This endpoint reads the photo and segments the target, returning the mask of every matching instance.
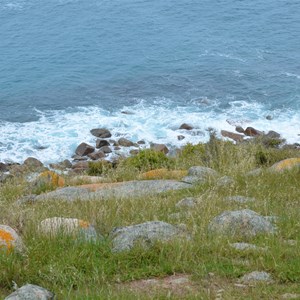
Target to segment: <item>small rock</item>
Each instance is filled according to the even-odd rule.
[[[5,225],[0,225],[0,250],[6,250],[8,254],[14,250],[21,253],[23,252],[25,248],[21,238],[16,232],[16,231],[9,226]]]
[[[98,238],[98,236],[95,229],[89,222],[74,218],[52,217],[54,218],[49,218],[44,220],[40,223],[39,230],[41,233],[49,235],[50,237],[54,237],[60,234],[75,236],[78,238],[82,238],[86,241],[96,241]]]
[[[140,151],[137,149],[132,149],[132,151],[131,149],[129,153],[132,155],[137,155]]]
[[[142,145],[146,143],[144,140],[140,140],[136,143]]]
[[[110,146],[110,144],[107,140],[101,139],[97,139],[96,144],[96,148],[100,148],[104,146]]]
[[[239,280],[240,282],[248,284],[248,283],[263,282],[267,282],[269,283],[273,281],[272,277],[269,273],[262,271],[253,271],[253,272],[246,274]]]
[[[286,293],[282,295],[281,298],[282,299],[286,300],[293,299],[297,299],[299,300],[300,298],[300,294],[290,293]]]
[[[178,135],[177,138],[180,142],[181,140],[185,139],[185,136],[181,135]]]
[[[244,133],[244,129],[240,126],[236,126],[235,130],[240,133]]]
[[[197,199],[192,197],[189,197],[185,198],[179,201],[175,206],[178,208],[191,208],[196,206],[197,204]]]
[[[100,148],[100,152],[102,152],[106,154],[113,152],[112,151],[110,147],[108,146],[104,146]]]
[[[86,161],[80,161],[72,165],[72,169],[74,169],[84,171],[88,169],[89,167],[89,163]]]
[[[160,152],[162,152],[166,154],[170,151],[169,150],[165,144],[159,144],[153,143],[150,148],[155,151]]]
[[[259,247],[255,245],[247,243],[241,242],[240,243],[236,243],[230,244],[230,246],[237,250],[243,251],[246,250],[256,250],[264,251],[268,250],[264,247]]]
[[[270,115],[267,115],[266,118],[268,120],[273,120],[274,117]]]
[[[72,157],[74,161],[86,161],[87,159],[87,157],[83,157],[78,155],[73,155]]]
[[[135,145],[136,144],[131,141],[125,138],[121,138],[118,140],[118,144],[121,146],[126,147],[130,147]]]
[[[55,299],[55,295],[53,293],[46,289],[42,287],[35,285],[29,284],[27,284],[19,288],[14,292],[5,298],[4,300],[53,300]]]
[[[98,152],[94,152],[87,155],[90,159],[94,160],[98,160],[105,157],[105,153],[102,151],[96,151]]]
[[[86,143],[82,143],[76,148],[75,153],[80,156],[85,156],[95,151],[95,148],[90,145],[89,145]]]
[[[35,202],[36,194],[31,194],[29,195],[24,196],[20,198],[16,201],[17,206],[18,205],[29,204],[29,203],[31,204]]]
[[[25,166],[31,169],[35,169],[37,168],[44,167],[43,163],[37,159],[32,157],[28,157],[24,162],[24,166]]]
[[[221,187],[227,187],[231,185],[234,185],[235,183],[234,179],[230,178],[232,177],[226,176],[222,176],[224,177],[219,178],[216,183],[216,186]]]
[[[299,169],[300,165],[300,157],[296,157],[298,158],[291,158],[285,159],[276,163],[269,168],[271,171],[280,172],[287,170],[291,170],[293,168],[298,167]]]
[[[227,201],[233,202],[246,203],[253,202],[257,199],[251,197],[247,197],[238,195],[236,196],[230,196],[225,198],[224,200]]]
[[[96,128],[98,129],[93,129],[89,132],[93,135],[99,138],[110,138],[112,136],[110,131],[104,128]]]
[[[13,178],[14,176],[11,174],[0,174],[0,183],[4,183],[8,181],[8,180]]]
[[[260,131],[252,127],[247,127],[244,132],[245,135],[248,136],[256,136],[263,135],[263,132]]]
[[[119,151],[117,150],[121,150],[121,147],[117,146],[114,146],[114,150]]]
[[[226,211],[216,217],[209,223],[208,230],[213,233],[226,235],[233,236],[249,237],[254,236],[258,234],[271,234],[275,232],[276,228],[268,221],[262,216],[253,211],[248,209],[232,211]]]
[[[243,135],[231,132],[225,130],[221,130],[221,134],[223,137],[227,137],[237,142],[239,142],[243,141],[244,137]]]
[[[260,174],[264,171],[262,170],[264,169],[258,168],[255,169],[250,171],[245,174],[247,176],[257,176],[262,175]]]
[[[185,123],[181,124],[182,125],[178,128],[180,129],[191,130],[194,128],[192,126]]]
[[[183,234],[182,230],[170,224],[164,222],[158,221],[153,221],[135,225],[125,227],[116,228],[110,233],[111,239],[112,237],[113,249],[111,249],[115,252],[127,251],[133,248],[136,242],[141,242],[143,246],[148,247],[152,245],[156,241],[168,241],[177,237],[187,237],[187,235]]]
[[[68,169],[72,167],[72,163],[67,159],[65,159],[65,160],[56,164],[53,164],[53,163],[49,165],[50,167],[50,168],[59,170],[63,170]]]
[[[276,139],[280,138],[280,134],[276,132],[271,130],[272,131],[269,131],[266,135],[265,133],[265,137],[272,139]]]
[[[4,163],[0,162],[0,172],[7,172],[9,170],[8,166]]]
[[[188,183],[192,184],[196,183],[196,184],[209,182],[210,180],[215,179],[218,175],[218,173],[214,170],[210,168],[199,166],[192,166],[188,171],[188,175],[182,179],[182,181]]]

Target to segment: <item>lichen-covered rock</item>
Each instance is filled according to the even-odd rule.
[[[269,273],[262,271],[253,271],[253,272],[246,274],[242,277],[239,281],[243,283],[247,283],[264,282],[271,282],[273,281],[272,277]]]
[[[48,218],[42,221],[39,226],[39,231],[44,234],[51,236],[49,237],[54,237],[60,234],[65,235],[70,235],[75,237],[81,239],[88,241],[95,241],[102,237],[97,235],[95,228],[88,222],[80,219],[72,218],[55,217],[51,218]]]
[[[53,300],[55,299],[55,295],[53,293],[46,289],[42,287],[35,285],[31,284],[27,284],[19,288],[14,292],[5,298],[4,300]]]
[[[231,202],[246,203],[253,202],[257,199],[251,197],[247,197],[238,195],[236,196],[230,196],[225,198],[224,200],[227,201]]]
[[[127,251],[133,248],[136,242],[138,242],[146,248],[152,245],[156,241],[168,241],[173,239],[177,237],[188,237],[182,229],[167,223],[159,221],[153,221],[144,223],[125,227],[115,228],[110,234],[111,239],[112,237],[113,251],[116,252]]]
[[[0,225],[0,251],[3,250],[9,253],[15,250],[21,253],[24,249],[24,245],[21,238],[16,232],[16,231],[9,226],[5,225]]]
[[[221,187],[227,187],[235,184],[235,183],[234,179],[228,176],[224,176],[220,178],[219,178],[216,183],[216,186]]]
[[[196,206],[197,204],[197,199],[193,197],[189,197],[185,198],[179,201],[176,205],[177,208],[191,208]]]
[[[140,178],[143,179],[149,180],[154,179],[179,179],[186,175],[188,171],[184,170],[170,170],[163,168],[159,169],[151,170],[142,174],[141,174]]]
[[[208,228],[211,233],[233,236],[249,237],[254,236],[258,234],[273,234],[276,230],[274,226],[262,216],[251,210],[246,209],[244,210],[230,211],[226,211],[221,214],[213,219],[209,224]]]
[[[296,167],[300,168],[300,157],[296,157],[298,158],[291,158],[285,159],[276,163],[272,166],[270,168],[271,172],[272,171],[280,172],[285,170],[289,170]]]
[[[37,186],[42,186],[44,185],[55,188],[59,187],[63,187],[65,185],[65,181],[63,177],[60,176],[56,173],[52,171],[45,171],[40,174],[39,175],[34,182],[34,185]]]
[[[197,184],[201,183],[205,183],[215,179],[219,176],[218,172],[210,168],[201,166],[192,166],[188,171],[188,175],[182,179],[182,181],[188,183],[192,184],[196,183]]]

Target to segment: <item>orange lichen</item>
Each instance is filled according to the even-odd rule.
[[[52,171],[45,171],[39,175],[39,179],[40,179],[46,183],[51,185],[54,187],[63,187],[65,183],[64,178],[63,178],[56,173]]]
[[[6,245],[7,251],[10,252],[12,251],[13,247],[12,241],[14,241],[14,236],[13,238],[12,234],[7,231],[0,229],[0,242],[2,239]],[[0,244],[0,248],[4,246]]]
[[[275,164],[274,164],[272,168],[275,170],[280,171],[288,169],[290,169],[296,166],[300,166],[300,158],[290,158],[281,161]]]
[[[90,223],[86,221],[80,220],[79,221],[79,226],[82,228],[86,228],[90,227]]]
[[[179,179],[187,175],[187,171],[185,170],[170,170],[162,168],[163,169],[157,169],[146,172],[142,174],[141,174],[140,178],[143,179],[149,179],[147,180],[154,179]]]

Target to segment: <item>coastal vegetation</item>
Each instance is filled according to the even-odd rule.
[[[0,184],[0,224],[11,226],[22,238],[25,248],[21,251],[2,251],[0,255],[0,298],[4,298],[13,291],[14,284],[20,287],[28,283],[41,286],[56,294],[56,299],[300,299],[300,200],[299,196],[300,186],[300,152],[298,148],[280,146],[276,143],[265,143],[258,139],[236,144],[219,139],[212,133],[209,142],[196,145],[188,144],[171,157],[153,150],[143,150],[134,156],[120,159],[116,164],[100,161],[90,162],[87,174],[100,176],[105,184],[115,184],[119,182],[153,179],[157,175],[160,180],[173,178],[178,180],[178,173],[184,176],[192,166],[211,168],[219,174],[218,178],[210,178],[204,182],[196,182],[187,188],[140,196],[132,194],[117,198],[112,196],[105,200],[95,198],[82,201],[78,198],[73,201],[48,200],[42,201],[17,201],[34,193],[42,195],[48,191],[57,189],[55,185],[34,185],[27,180],[28,174],[11,178]],[[113,251],[112,232],[114,228],[140,224],[150,221],[161,221],[183,228],[186,236],[164,241],[157,240],[148,247],[138,241],[130,251]],[[217,235],[210,232],[209,225],[214,218],[227,211],[237,211],[250,210],[262,216],[268,216],[275,229],[273,233],[242,236],[225,234]],[[85,221],[92,225],[101,238],[91,241],[76,238],[61,231],[55,236],[41,232],[40,225],[43,220],[54,217],[75,218]],[[271,276],[267,281],[245,281],[242,276],[253,271],[266,272]],[[297,158],[292,165],[285,163],[281,170],[272,167],[276,163],[288,158]],[[66,186],[72,186],[76,175],[63,175]],[[195,205],[177,205],[179,201],[188,198],[194,199]],[[235,243],[247,243],[253,246],[244,248],[234,247]],[[225,200],[238,195],[246,201],[231,201]],[[85,177],[79,186],[87,182]]]

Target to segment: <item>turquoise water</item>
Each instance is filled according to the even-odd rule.
[[[76,145],[84,139],[91,139],[87,131],[93,127],[104,126],[114,130],[116,136],[126,136],[133,139],[141,138],[178,145],[176,130],[182,121],[191,122],[204,133],[187,137],[190,142],[205,140],[207,127],[232,130],[232,123],[259,127],[263,130],[273,129],[282,132],[291,142],[299,142],[300,128],[300,1],[267,0],[263,1],[208,1],[180,0],[149,1],[143,0],[102,1],[58,0],[45,1],[31,0],[0,0],[0,160],[9,159],[21,160],[30,155],[38,157],[45,161],[70,156]],[[121,110],[130,110],[135,117],[122,115]],[[48,150],[43,152],[35,149],[45,144]],[[264,118],[270,114],[274,120],[269,121]]]

